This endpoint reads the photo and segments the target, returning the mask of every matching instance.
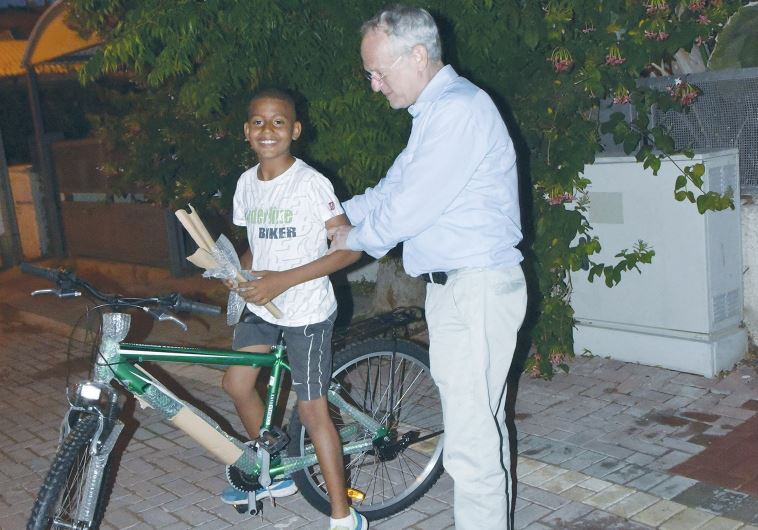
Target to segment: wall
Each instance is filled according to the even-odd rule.
[[[749,334],[751,344],[758,344],[758,203],[753,203],[753,198],[743,199],[741,211],[742,223],[743,283],[744,309],[743,320]]]
[[[41,202],[39,186],[39,176],[33,172],[30,165],[16,165],[9,167],[9,176],[20,239],[23,259],[32,260],[42,256],[42,233],[40,224],[44,218],[41,208]]]

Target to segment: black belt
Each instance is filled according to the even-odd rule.
[[[424,273],[419,276],[425,282],[434,284],[445,285],[449,275],[445,272],[437,271],[439,272]]]

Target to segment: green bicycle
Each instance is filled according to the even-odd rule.
[[[248,493],[248,503],[235,507],[242,513],[258,513],[263,505],[255,499],[255,489],[268,486],[279,477],[292,476],[305,499],[322,513],[329,514],[329,501],[313,447],[295,409],[286,431],[274,424],[283,375],[287,372],[286,347],[281,338],[268,355],[225,350],[122,342],[130,329],[129,309],[140,308],[159,320],[170,320],[187,327],[171,313],[183,311],[205,314],[219,314],[219,307],[188,300],[175,293],[157,297],[131,298],[102,292],[70,271],[46,269],[25,264],[20,269],[52,281],[57,288],[38,291],[32,294],[53,294],[63,299],[86,294],[110,311],[103,313],[98,349],[93,353],[91,379],[78,383],[69,396],[70,407],[62,423],[58,450],[40,489],[26,528],[32,530],[53,528],[97,529],[103,519],[116,472],[111,454],[124,425],[119,419],[123,398],[111,383],[115,381],[120,388],[163,416],[227,466],[227,479],[232,485]],[[348,491],[354,506],[370,520],[388,517],[408,507],[426,493],[441,475],[443,430],[439,393],[429,373],[427,352],[417,344],[398,338],[377,338],[351,344],[335,353],[331,388],[328,395],[331,415],[343,443]],[[261,366],[272,369],[265,398],[265,414],[259,439],[248,445],[223,431],[215,421],[174,394],[138,363],[147,362]]]

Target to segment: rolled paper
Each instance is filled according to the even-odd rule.
[[[213,255],[213,250],[215,243],[207,229],[194,208],[189,204],[191,212],[189,213],[182,209],[177,210],[175,214],[179,221],[187,231],[198,246],[198,250],[186,259],[195,265],[206,270],[220,268],[219,264]],[[263,305],[275,318],[280,319],[284,316],[281,311],[273,302],[269,302]],[[235,278],[237,282],[249,281],[237,269]]]
[[[187,206],[189,206],[190,212],[188,216],[191,220],[198,231],[201,237],[206,244],[206,246],[208,249],[212,248],[215,242],[202,221],[196,211],[191,204]]]
[[[206,270],[211,269],[219,268],[219,266],[215,259],[209,252],[202,248],[198,248],[194,253],[186,258],[189,261],[195,265]]]

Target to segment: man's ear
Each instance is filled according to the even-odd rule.
[[[428,50],[424,45],[420,44],[416,44],[411,50],[411,58],[415,61],[417,65],[419,70],[425,69],[428,63]]]
[[[298,139],[302,131],[302,126],[301,122],[297,121],[296,120],[293,124],[292,141],[293,139],[293,141]]]

